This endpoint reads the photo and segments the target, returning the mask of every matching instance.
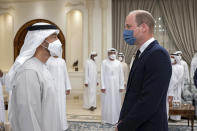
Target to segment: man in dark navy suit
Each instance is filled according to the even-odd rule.
[[[124,39],[128,45],[136,45],[138,49],[129,77],[127,86],[127,90],[123,105],[121,111],[118,125],[117,126],[116,131],[168,131],[167,115],[166,108],[166,98],[169,84],[172,72],[170,58],[167,51],[162,47],[159,44],[153,37],[154,27],[155,22],[153,17],[149,12],[142,10],[133,11],[126,17],[124,35]]]

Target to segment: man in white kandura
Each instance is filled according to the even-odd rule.
[[[182,52],[181,51],[177,51],[173,54],[177,54],[179,57],[181,64],[182,66],[183,64],[184,70],[184,85],[186,85],[190,84],[190,78],[188,64],[187,65],[186,61],[183,60],[182,57]],[[183,88],[184,90],[184,87]]]
[[[0,131],[2,129],[3,131],[5,119],[5,113],[4,102],[3,91],[2,87],[4,84],[4,78],[5,78],[3,73],[0,69]]]
[[[127,84],[129,72],[129,68],[127,64],[126,62],[125,64],[125,57],[123,53],[121,52],[119,53],[118,54],[118,60],[121,62],[123,70],[124,76],[124,88],[126,89],[127,88]],[[122,93],[122,103],[123,103],[125,96],[126,91],[125,89]]]
[[[9,120],[11,124],[12,131],[63,131],[61,125],[59,109],[57,95],[57,89],[55,83],[51,74],[47,68],[46,63],[51,54],[60,42],[57,36],[59,32],[56,26],[46,23],[37,23],[27,28],[28,31],[19,55],[16,59],[12,67],[6,76],[5,82],[7,87],[12,93],[10,100],[9,107]]]
[[[116,124],[118,121],[121,108],[121,92],[123,92],[124,88],[124,76],[122,67],[121,63],[117,60],[116,59],[116,49],[112,48],[110,49],[108,49],[108,58],[106,59],[102,62],[101,71],[101,80],[102,84],[101,91],[102,92],[101,97],[102,115],[102,121],[103,123]]]
[[[191,86],[191,92],[195,92],[196,90],[196,86],[195,88],[193,77],[194,77],[194,73],[197,68],[197,51],[196,51],[192,59],[190,68],[190,72]]]
[[[68,74],[67,69],[66,63],[64,59],[62,59],[62,46],[60,42],[59,42],[55,51],[54,49],[54,52],[50,52],[51,56],[48,60],[46,64],[47,64],[48,69],[50,72],[52,76],[55,80],[55,87],[57,88],[57,92],[56,93],[58,98],[58,102],[61,122],[62,131],[63,129],[65,131],[68,127],[68,125],[66,115],[66,95],[69,95],[70,93],[71,86]]]
[[[97,57],[97,53],[95,52],[91,52],[90,57],[91,58],[87,60],[85,66],[85,80],[84,84],[85,86],[83,99],[84,101],[83,107],[86,109],[88,109],[92,111],[94,111],[96,108],[96,97],[98,81],[97,74],[97,66],[95,61],[95,57]]]
[[[181,105],[181,95],[183,83],[182,81],[184,80],[184,67],[181,65],[179,56],[175,54],[172,54],[171,56],[172,70],[172,74],[169,86],[168,93],[168,99],[167,106],[168,108],[167,108],[168,110],[167,110],[169,113],[169,107],[168,106],[171,105],[169,106],[173,106],[172,104],[174,100],[175,103],[175,101],[180,103]],[[175,116],[171,116],[169,117],[173,120],[181,120],[181,116],[177,115]],[[169,102],[169,105],[168,105],[168,104]]]
[[[190,76],[189,69],[188,65],[185,60],[182,59],[182,51],[177,51],[173,54],[179,55],[178,56],[180,60],[182,66],[183,64],[184,70],[184,80],[181,82],[183,82],[182,87],[183,85],[182,90],[182,98],[183,102],[187,103],[190,102],[192,103],[192,95],[193,97],[191,90],[191,85]]]
[[[129,73],[129,69],[127,63],[125,63],[125,58],[124,54],[120,52],[119,54],[118,52],[118,59],[121,63],[123,68],[124,78],[124,85],[125,89],[126,89],[128,78]]]

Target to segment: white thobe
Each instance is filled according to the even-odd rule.
[[[129,72],[129,70],[128,66],[125,62],[121,62],[123,70],[124,76],[124,83],[125,87],[127,84]]]
[[[106,90],[104,94],[103,92],[101,95],[102,117],[102,122],[105,123],[116,124],[118,121],[121,108],[121,96],[120,89],[124,89],[124,76],[122,67],[121,63],[117,60],[111,61],[108,59],[107,59],[103,61],[101,68],[101,75],[102,89],[104,89]]]
[[[63,130],[66,130],[68,127],[66,115],[66,90],[70,90],[71,88],[70,82],[67,70],[66,62],[62,58],[58,58],[50,57],[47,62],[46,64],[47,64],[48,69],[50,72],[52,76],[55,80],[55,86],[57,90],[56,95],[57,98],[58,96],[58,103],[60,111],[61,125]]]
[[[89,87],[85,87],[84,92],[83,98],[84,102],[83,107],[87,109],[89,109],[91,107],[96,107],[96,100],[97,82],[98,82],[97,75],[97,66],[95,62],[91,59],[90,59],[86,61],[85,70],[85,78],[84,83],[89,85],[87,86]]]
[[[194,57],[192,59],[190,69],[190,75],[191,83],[194,84],[194,80],[193,79],[195,70],[197,69],[197,53],[195,53]]]
[[[173,96],[173,100],[179,100],[181,103],[181,98],[182,86],[183,82],[182,82],[184,79],[184,68],[183,66],[179,64],[174,64],[176,65],[172,65],[172,74],[169,86],[168,92],[168,96]],[[176,120],[180,120],[181,118],[181,116],[177,116],[179,115],[175,116],[170,116],[171,119]],[[168,101],[167,99],[167,109],[169,113],[169,108]]]
[[[129,69],[128,66],[125,62],[121,62],[123,70],[124,76],[124,86],[126,90],[128,78],[129,73]],[[120,103],[123,103],[125,97],[126,91],[125,89],[122,93],[122,102]]]
[[[188,64],[183,60],[181,60],[181,65],[183,65],[184,69],[184,85],[188,85],[190,82],[190,78]],[[185,87],[181,88],[184,89],[184,88]]]
[[[5,113],[4,102],[4,98],[2,86],[4,85],[4,76],[0,78],[0,122],[4,122],[5,120]]]
[[[32,58],[31,58],[23,64],[17,72],[16,76],[14,80],[14,87],[12,90],[12,94],[10,102],[9,116],[9,120],[11,124],[12,130],[13,131],[62,131],[60,123],[60,120],[57,96],[56,94],[57,90],[55,87],[54,81],[50,73],[47,68],[46,64],[42,63],[41,61],[34,57]]]

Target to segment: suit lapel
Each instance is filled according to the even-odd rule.
[[[154,40],[143,52],[139,57],[135,64],[134,66],[133,64],[131,71],[129,75],[129,80],[133,78],[132,77],[135,71],[143,57],[143,56],[147,54],[147,53],[156,43]],[[129,88],[130,86],[128,82]],[[131,82],[130,80],[129,82]]]

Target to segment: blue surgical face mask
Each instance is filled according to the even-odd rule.
[[[125,42],[130,45],[134,45],[134,44],[136,40],[136,39],[133,35],[134,31],[132,30],[126,30],[125,28],[123,35]]]

